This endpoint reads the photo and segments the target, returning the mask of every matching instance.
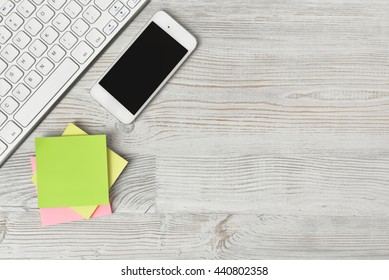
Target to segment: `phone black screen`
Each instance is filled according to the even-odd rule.
[[[149,25],[117,62],[104,77],[99,84],[114,97],[133,114],[135,115],[152,94],[187,53],[189,51],[179,43],[155,23],[151,22]]]

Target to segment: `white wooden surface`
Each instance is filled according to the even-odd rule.
[[[150,4],[94,64],[29,138],[0,170],[0,259],[32,258],[37,259],[275,259],[389,259],[389,1],[385,0],[301,0],[283,1],[279,0],[209,1],[152,0]],[[49,227],[40,227],[35,190],[30,181],[29,156],[34,155],[33,138],[43,136],[59,135],[71,121],[90,133],[107,133],[112,148],[131,162],[111,192],[114,214],[110,217]],[[123,126],[90,98],[89,88],[148,19],[159,9],[167,10],[197,36],[200,43],[196,52],[133,125]]]

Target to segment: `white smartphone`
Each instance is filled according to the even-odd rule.
[[[120,121],[126,124],[131,123],[141,112],[163,86],[195,49],[197,42],[193,36],[171,17],[165,12],[161,11],[156,13],[146,25],[112,65],[108,69],[91,89],[91,96],[111,113]]]

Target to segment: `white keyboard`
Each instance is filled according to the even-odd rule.
[[[78,77],[120,30],[127,23],[132,19],[148,0],[14,0],[5,2],[0,8],[0,167],[6,159],[32,130]]]

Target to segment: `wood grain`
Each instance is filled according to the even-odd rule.
[[[98,59],[11,158],[0,170],[0,258],[63,259],[238,259],[242,258],[259,259],[372,259],[389,258],[389,78],[389,2],[385,0],[320,1],[316,0],[291,0],[201,1],[153,0]],[[74,122],[88,132],[107,134],[110,147],[129,160],[130,164],[111,191],[111,199],[115,214],[111,217],[45,228],[40,227],[36,206],[36,194],[30,181],[29,156],[34,154],[34,137],[60,135],[69,122]],[[170,13],[199,39],[199,46],[195,53],[132,125],[121,125],[89,96],[89,89],[152,14],[162,9]],[[122,89],[132,94],[130,87]]]
[[[254,259],[258,258],[269,259],[288,259],[303,258],[320,259],[324,258],[339,259],[374,259],[388,258],[389,246],[388,227],[388,217],[357,217],[352,219],[345,217],[322,217],[318,219],[312,216],[235,215],[213,214],[151,214],[117,213],[111,217],[99,218],[92,220],[43,228],[39,224],[39,216],[37,211],[29,211],[25,213],[15,212],[0,212],[1,258],[11,259],[26,258],[51,259]]]

